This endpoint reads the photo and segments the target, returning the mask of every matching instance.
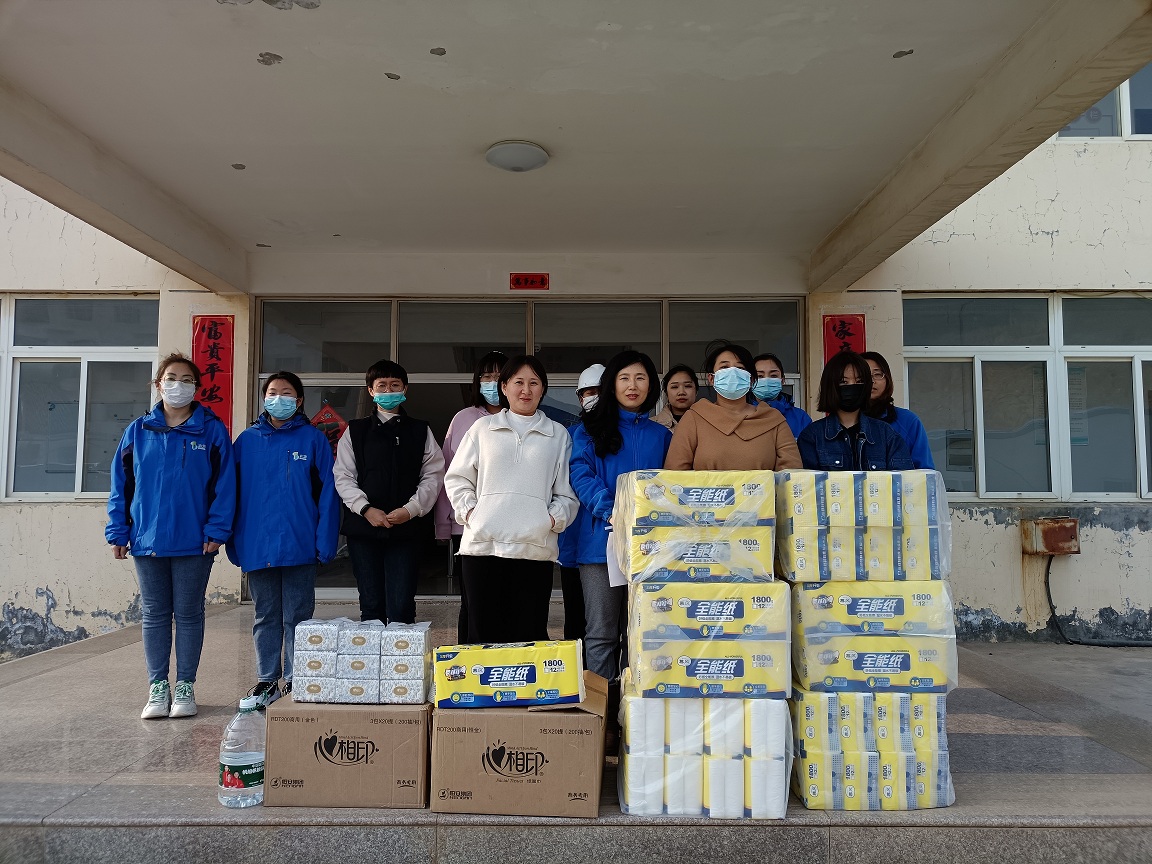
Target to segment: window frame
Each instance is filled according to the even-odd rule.
[[[93,362],[112,362],[149,363],[152,378],[159,362],[159,346],[22,346],[13,344],[14,334],[15,305],[18,300],[67,300],[79,295],[55,293],[21,293],[0,293],[0,405],[7,406],[7,419],[0,427],[0,503],[48,503],[106,501],[109,497],[107,492],[83,492],[83,461],[86,433],[87,403],[89,364]],[[16,427],[19,392],[19,365],[38,362],[80,363],[80,381],[75,468],[72,492],[13,492],[17,435]],[[83,299],[160,299],[160,295],[146,292],[128,293],[83,293]]]
[[[1062,142],[1081,142],[1086,141],[1115,142],[1119,143],[1137,141],[1152,141],[1152,133],[1138,133],[1132,132],[1132,113],[1129,80],[1126,80],[1113,89],[1118,92],[1120,128],[1120,134],[1103,136],[1080,136],[1076,135],[1062,136],[1058,132],[1053,136],[1055,140]]]
[[[1152,479],[1148,475],[1147,435],[1152,434],[1145,421],[1143,397],[1143,362],[1152,362],[1152,346],[1112,345],[1099,346],[1069,345],[1064,344],[1063,299],[1086,299],[1086,295],[1049,292],[998,292],[979,294],[984,299],[1015,299],[1022,296],[1043,297],[1048,300],[1049,346],[904,346],[903,356],[905,381],[909,380],[909,363],[970,361],[973,365],[973,430],[976,465],[976,492],[948,492],[949,501],[972,503],[1031,500],[1076,503],[1152,500]],[[1052,492],[1048,493],[987,492],[983,405],[983,362],[1014,361],[1044,362],[1046,371],[1048,408],[1047,424]],[[1126,361],[1132,364],[1132,392],[1134,419],[1135,469],[1137,473],[1136,492],[1074,492],[1072,486],[1071,420],[1068,396],[1068,365],[1069,361],[1108,362]],[[949,299],[971,295],[951,293],[904,292],[904,299]],[[909,388],[905,387],[903,407],[908,407],[910,396]]]

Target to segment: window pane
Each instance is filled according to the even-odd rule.
[[[1135,297],[1103,297],[1099,298],[1067,298],[1063,300],[1064,340],[1066,345],[1152,345],[1152,300]]]
[[[1143,401],[1145,416],[1145,442],[1148,476],[1146,480],[1146,490],[1152,490],[1152,361],[1146,361],[1142,363]]]
[[[1129,79],[1129,91],[1132,120],[1131,134],[1152,134],[1152,65],[1148,65]]]
[[[1067,366],[1070,443],[1074,492],[1136,492],[1136,456],[1134,410],[1132,391],[1132,368],[1130,362],[1098,363],[1070,362]]]
[[[499,350],[510,356],[524,353],[526,333],[526,303],[443,303],[401,302],[399,314],[399,361],[409,373],[429,373],[433,372],[472,373],[479,358],[493,350]]]
[[[387,301],[338,303],[270,302],[263,305],[263,334],[261,370],[268,373],[283,369],[295,372],[365,372],[375,361],[390,357],[391,302]]]
[[[957,362],[917,362],[908,364],[909,409],[917,414],[925,426],[934,463],[944,478],[947,490],[958,492],[976,492],[976,470],[974,440],[974,394],[971,361]]]
[[[80,368],[80,362],[23,362],[18,365],[18,393],[13,492],[74,492],[75,484]]]
[[[1058,133],[1060,137],[1115,137],[1121,135],[1120,120],[1119,89],[1110,92],[1093,106],[1073,120]]]
[[[929,298],[903,300],[904,332],[904,346],[1020,346],[1047,345],[1049,341],[1048,318],[1048,300],[1043,298],[998,299],[994,298]]]
[[[669,303],[670,365],[685,363],[697,370],[702,367],[707,356],[709,343],[722,339],[743,345],[755,356],[767,352],[777,354],[785,364],[785,372],[799,373],[799,337],[798,304],[793,301],[755,302],[673,302]]]
[[[157,346],[159,300],[155,299],[127,299],[71,298],[66,300],[56,299],[16,299],[13,345],[21,346]]]
[[[150,410],[149,385],[152,367],[148,362],[89,362],[88,367],[87,401],[82,492],[109,492],[111,463],[123,431],[135,419]]]
[[[538,302],[534,305],[535,351],[549,373],[578,373],[593,363],[606,363],[615,354],[627,349],[647,353],[658,367],[660,363],[660,304],[656,302],[627,303],[623,302],[577,303]]]
[[[1040,361],[998,362],[982,363],[984,428],[983,449],[987,492],[1050,492],[1051,488],[1045,363]]]

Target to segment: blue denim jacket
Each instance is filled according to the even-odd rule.
[[[801,432],[797,442],[804,467],[811,470],[834,471],[869,470],[912,470],[914,466],[909,450],[903,439],[885,422],[860,414],[860,434],[857,453],[853,453],[850,438],[835,414],[816,421]]]

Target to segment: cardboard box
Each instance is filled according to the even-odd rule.
[[[432,753],[431,809],[435,812],[578,817],[593,818],[598,816],[604,755],[604,729],[608,683],[598,675],[584,671],[585,700],[577,704],[475,709],[438,708],[434,716]]]
[[[349,705],[300,703],[282,698],[267,708],[267,739],[264,804],[270,806],[426,808],[427,804],[430,718],[432,705]]]

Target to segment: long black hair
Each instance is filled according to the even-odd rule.
[[[481,394],[480,387],[481,379],[485,374],[500,373],[508,358],[502,351],[490,351],[478,360],[475,368],[470,392],[471,406],[475,407],[488,408],[488,403]]]
[[[835,414],[840,410],[839,387],[840,381],[848,367],[855,369],[860,381],[864,386],[864,399],[860,409],[861,413],[867,414],[870,406],[870,394],[871,386],[870,369],[865,359],[856,353],[842,350],[831,358],[826,365],[820,379],[817,410],[830,415]]]
[[[619,452],[623,442],[619,429],[619,404],[616,397],[616,379],[622,370],[632,365],[639,364],[643,366],[648,376],[648,391],[646,397],[639,407],[640,412],[648,412],[654,407],[660,395],[658,374],[654,363],[647,354],[631,350],[626,350],[615,355],[607,363],[599,385],[599,398],[597,403],[583,418],[583,426],[594,442],[596,455],[601,458]]]
[[[877,364],[885,377],[885,386],[880,396],[873,398],[867,412],[870,417],[883,419],[894,405],[893,393],[894,389],[890,365],[883,355],[874,351],[862,352],[860,356]],[[872,381],[870,375],[867,381],[869,393],[871,392]]]

